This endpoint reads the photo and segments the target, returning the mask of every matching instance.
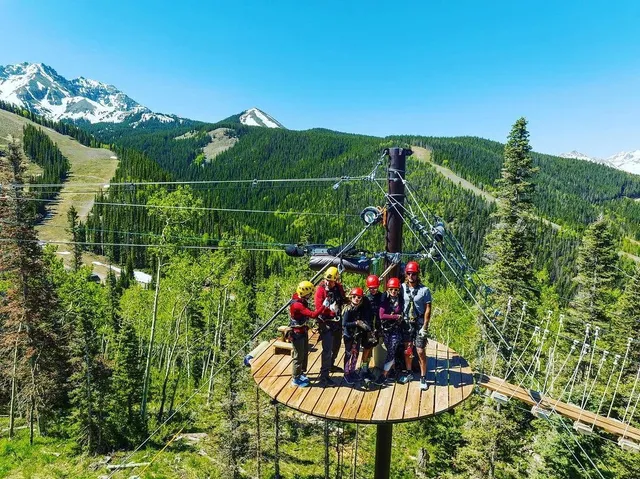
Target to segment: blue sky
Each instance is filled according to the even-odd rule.
[[[554,154],[574,149],[596,156],[608,156],[618,151],[640,148],[640,40],[638,33],[640,2],[627,0],[574,2],[454,1],[387,2],[365,1],[192,1],[172,2],[130,1],[0,0],[3,29],[0,50],[0,66],[25,61],[46,63],[68,78],[83,76],[111,83],[154,111],[173,113],[190,118],[215,121],[256,105],[292,129],[319,127],[366,134],[474,135],[504,141],[514,120],[523,115],[529,120],[532,144],[535,150]]]

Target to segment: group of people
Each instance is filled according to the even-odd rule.
[[[420,280],[420,269],[417,262],[411,261],[405,265],[405,281],[401,283],[400,278],[392,277],[386,281],[386,292],[380,292],[380,278],[374,274],[366,278],[366,294],[361,287],[352,287],[347,296],[341,283],[338,269],[330,266],[325,272],[322,280],[316,287],[309,281],[300,282],[292,298],[290,308],[290,331],[293,348],[292,355],[292,384],[299,387],[307,387],[311,382],[306,375],[309,349],[308,332],[310,319],[316,319],[322,345],[321,364],[318,385],[324,387],[334,385],[330,372],[343,372],[335,363],[343,342],[345,347],[344,362],[344,379],[349,385],[364,381],[381,385],[390,379],[397,357],[400,358],[398,381],[406,384],[413,379],[412,366],[415,346],[420,368],[420,389],[428,390],[426,352],[427,334],[431,313],[431,292]],[[374,347],[379,343],[381,338],[386,348],[386,356],[382,373],[374,377],[369,366]],[[363,350],[359,372],[356,367],[361,346]],[[313,294],[314,300],[314,310],[309,309],[309,302]]]

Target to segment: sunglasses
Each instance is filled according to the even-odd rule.
[[[389,288],[388,291],[391,292],[397,292],[400,290],[397,288]]]
[[[415,276],[418,274],[415,272],[410,272],[406,273],[408,275]]]

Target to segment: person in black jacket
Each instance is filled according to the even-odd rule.
[[[351,288],[350,295],[351,304],[343,311],[343,335],[345,348],[344,365],[344,377],[346,384],[354,384],[360,379],[356,371],[356,366],[360,347],[364,334],[371,331],[371,309],[363,304],[363,290],[359,287]]]
[[[365,333],[363,339],[362,344],[363,350],[361,362],[361,369],[360,374],[365,382],[373,380],[374,378],[369,368],[369,364],[373,353],[373,349],[379,342],[381,333],[380,328],[379,311],[380,305],[384,295],[379,289],[380,283],[380,278],[376,275],[369,275],[366,280],[367,292],[363,300],[366,306],[370,309],[371,313],[370,318],[372,331]]]
[[[387,353],[382,373],[375,382],[380,385],[384,383],[395,363],[395,359],[396,353],[402,344],[402,333],[401,328],[404,306],[402,297],[399,293],[400,289],[400,282],[398,278],[392,277],[387,282],[387,291],[383,297],[379,310],[379,315],[384,343],[387,351]]]

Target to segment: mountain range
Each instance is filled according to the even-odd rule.
[[[50,119],[58,121],[64,120],[88,124],[104,124],[105,129],[110,124],[119,124],[123,127],[135,128],[174,124],[178,126],[193,123],[193,121],[170,114],[157,113],[142,105],[112,85],[81,77],[69,80],[59,74],[50,66],[40,63],[29,63],[25,62],[13,65],[0,66],[0,100],[29,110]],[[589,156],[574,150],[568,153],[559,154],[560,157],[584,160],[602,164],[635,174],[640,174],[640,150],[621,152],[604,159]],[[232,117],[244,125],[283,129],[283,125],[270,115],[254,107]]]
[[[29,63],[25,62],[13,65],[0,66],[0,100],[26,109],[55,121],[66,120],[81,123],[123,123],[133,128],[150,123],[179,124],[192,121],[172,114],[156,113],[132,99],[114,86],[94,80],[81,77],[70,80],[60,75],[50,66],[40,63]],[[252,108],[237,115],[241,124],[274,128],[283,128],[281,124],[271,116],[257,108]]]
[[[574,150],[570,152],[557,155],[563,158],[568,158],[589,161],[602,164],[621,170],[640,175],[640,150],[636,150],[627,152],[623,151],[606,158],[602,158],[592,157]]]

